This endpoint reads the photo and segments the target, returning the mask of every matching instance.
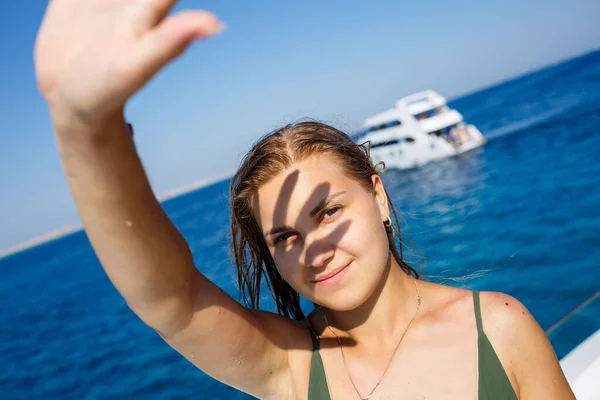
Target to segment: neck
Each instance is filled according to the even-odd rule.
[[[323,310],[331,326],[338,331],[338,336],[342,330],[348,335],[359,345],[366,341],[384,344],[391,340],[394,341],[405,328],[414,316],[417,308],[417,294],[413,278],[405,273],[391,255],[381,280],[377,287],[367,301],[357,308],[349,311],[339,311]]]

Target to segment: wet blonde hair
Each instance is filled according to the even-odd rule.
[[[264,276],[270,293],[276,303],[278,313],[296,320],[303,320],[305,316],[300,306],[300,296],[279,274],[251,207],[252,195],[263,185],[296,162],[302,161],[313,155],[325,155],[344,169],[347,175],[358,182],[369,191],[374,191],[372,176],[379,173],[371,160],[368,144],[355,144],[350,136],[329,125],[313,121],[307,121],[287,125],[266,135],[256,142],[243,159],[240,167],[232,179],[230,188],[232,245],[231,250],[236,261],[240,299],[245,306],[255,309],[259,309],[261,284]],[[402,239],[396,210],[386,193],[393,218],[390,224],[385,224],[390,251],[398,264],[406,273],[418,278],[420,274],[403,260],[402,249]]]

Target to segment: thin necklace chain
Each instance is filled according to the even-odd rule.
[[[409,322],[398,342],[384,371],[376,384],[371,391],[366,397],[362,397],[348,369],[343,347],[339,337],[332,328],[321,306],[320,310],[329,330],[332,332],[336,339],[340,348],[344,366],[347,375],[358,396],[362,400],[369,400],[370,398],[381,383],[389,368],[399,347],[407,332],[419,313],[421,306],[421,298],[418,286],[415,278],[411,276],[417,293],[417,305],[416,310],[412,318]]]

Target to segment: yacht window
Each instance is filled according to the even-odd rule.
[[[402,125],[400,124],[402,123],[398,120],[392,120],[379,125],[373,126],[359,133],[360,136],[373,132],[380,130],[387,129],[393,127]]]
[[[434,108],[435,109],[430,109],[417,114],[413,115],[414,118],[418,120],[424,120],[434,116],[441,113],[442,112],[438,112],[438,110]]]
[[[415,141],[415,139],[411,137],[407,137],[406,136],[405,141],[409,143],[414,143]]]
[[[376,143],[371,143],[370,148],[373,149],[378,147],[382,147],[390,145],[398,144],[399,142],[399,140],[395,139],[394,140],[390,140],[382,142]]]

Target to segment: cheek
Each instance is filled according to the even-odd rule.
[[[389,258],[389,246],[386,232],[382,222],[376,217],[371,216],[365,217],[357,219],[353,225],[354,229],[350,229],[345,237],[338,246],[338,250],[348,254],[357,261],[357,267],[355,271],[358,282],[366,289],[370,288],[378,281],[386,266]]]
[[[387,258],[388,245],[386,232],[380,217],[378,209],[364,205],[361,210],[369,210],[355,214],[350,228],[340,243],[340,248],[355,254],[356,256],[371,257],[380,252],[384,252]]]
[[[276,248],[274,252],[272,252],[272,256],[278,271],[282,278],[292,286],[294,286],[294,282],[298,281],[301,277],[301,267],[299,262],[301,249],[297,246],[291,246],[287,249],[282,248]]]

